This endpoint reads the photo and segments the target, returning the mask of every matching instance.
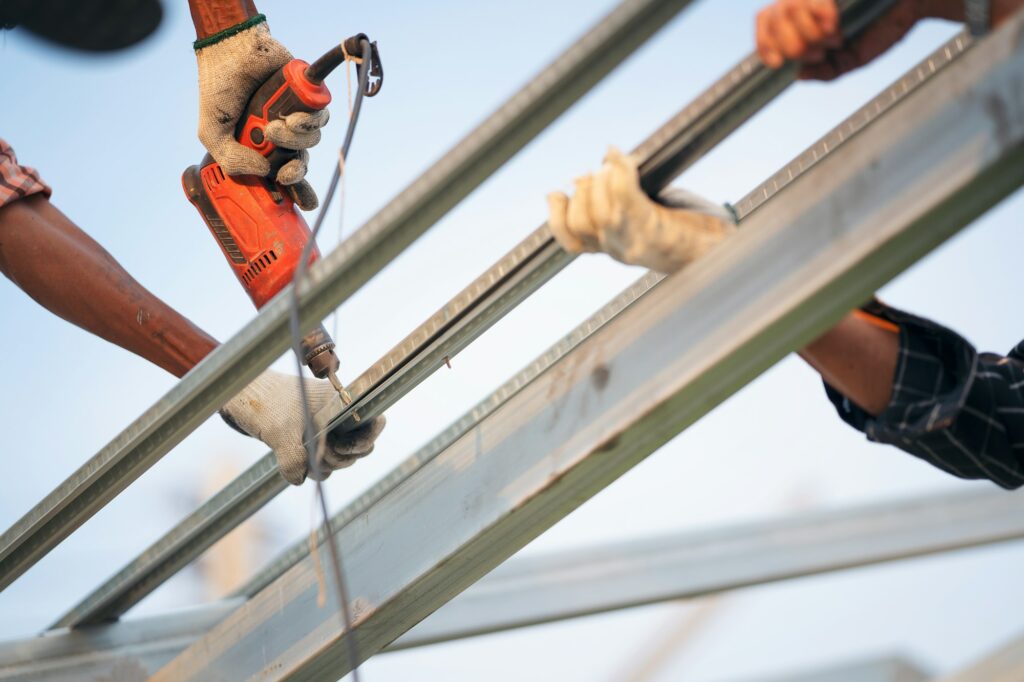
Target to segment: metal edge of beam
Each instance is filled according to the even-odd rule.
[[[552,347],[493,394],[472,409],[441,434],[407,459],[390,474],[333,517],[331,527],[336,530],[353,520],[450,444],[467,433],[479,422],[607,322],[657,284],[663,278],[655,273],[649,273],[630,286],[580,326]],[[971,44],[969,33],[963,32],[946,43],[817,141],[777,173],[746,195],[735,207],[743,225],[743,220],[801,175],[852,138],[870,123],[962,54]],[[308,538],[298,541],[250,580],[235,594],[251,596],[267,585],[290,567],[308,555]],[[318,539],[324,539],[321,530]]]
[[[785,516],[776,519],[670,534],[526,558],[518,556],[503,564],[385,648],[389,652],[661,602],[693,598],[746,587],[1008,541],[1024,539],[1024,496],[988,490],[938,494]],[[0,679],[83,679],[108,674],[116,667],[136,669],[149,675],[243,603],[237,598],[189,610],[82,629],[60,629],[39,637],[0,643]]]
[[[299,293],[302,326],[310,328],[351,295],[652,35],[689,4],[690,0],[625,0],[565,51],[334,251],[313,265]],[[290,346],[288,323],[292,287],[288,287],[269,302],[251,322],[208,356],[160,400],[0,536],[0,590],[7,586],[132,482]]]
[[[353,428],[358,419],[373,418],[386,410],[564,268],[574,258],[556,245],[546,225],[542,225],[375,363],[349,386],[354,404],[339,411],[336,405],[327,406],[317,417],[320,432],[339,426]],[[270,452],[58,619],[51,628],[94,624],[115,619],[127,611],[287,487],[276,471],[276,459]],[[655,194],[779,94],[793,81],[795,68],[768,70],[753,53],[744,59],[634,150],[641,160],[641,180],[647,192]],[[890,3],[855,0],[844,3],[844,24],[854,34]],[[892,90],[891,102],[911,91],[918,83]],[[882,110],[876,107],[863,123]],[[800,173],[811,164],[800,163]]]
[[[337,535],[346,563],[354,627],[347,632],[334,609],[316,607],[320,586],[311,559],[295,565],[154,675],[154,680],[181,680],[222,676],[303,679],[341,676],[380,650],[784,356],[816,336],[886,282],[1024,183],[1024,46],[1019,41],[1024,19],[1018,14],[860,134],[856,145],[845,145],[783,191],[784,200],[763,205],[750,219],[753,229],[739,231],[728,242],[650,292],[412,476]],[[355,637],[360,660],[348,660],[349,637]]]

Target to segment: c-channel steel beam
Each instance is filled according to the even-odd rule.
[[[373,655],[793,349],[811,340],[870,294],[1024,182],[1024,20],[1018,15],[859,133],[856,143],[839,148],[750,216],[748,225],[720,248],[649,292],[369,509],[359,521],[336,532],[346,560],[353,628],[347,631],[334,609],[317,607],[318,573],[310,559],[295,565],[157,673],[154,680],[260,676],[306,680],[344,676],[358,661],[348,660],[347,638],[355,637],[360,660]]]
[[[568,49],[540,71],[538,75],[341,245],[312,267],[299,293],[303,330],[308,329],[331,312],[652,35],[688,4],[690,0],[626,0]],[[291,287],[280,292],[248,325],[199,364],[165,396],[0,537],[0,590],[7,586],[125,488],[290,346],[288,325]]]
[[[386,652],[664,601],[691,598],[760,584],[1024,538],[1024,495],[987,490],[939,494],[825,511],[600,546],[528,558],[514,558],[494,570],[386,648]],[[237,598],[187,611],[78,630],[63,630],[20,641],[0,643],[0,680],[79,680],[111,675],[113,669],[131,664],[148,676],[202,635],[242,602]]]
[[[349,429],[355,425],[353,414],[367,420],[382,413],[565,267],[574,258],[559,247],[543,224],[347,387],[355,399],[351,407],[339,410],[337,405],[328,405],[316,418],[321,431],[344,422]],[[73,627],[108,621],[120,616],[251,515],[260,509],[287,486],[277,472],[276,458],[270,452],[60,618],[52,627]],[[794,79],[794,68],[767,70],[752,53],[633,151],[641,160],[641,180],[648,193],[655,194],[785,89]],[[843,22],[846,33],[854,35],[891,4],[891,0],[847,0],[843,4]]]
[[[404,462],[393,472],[333,517],[331,522],[332,528],[337,529],[357,518],[372,505],[447,446],[473,429],[479,422],[526,385],[531,380],[553,365],[581,342],[656,285],[662,279],[656,273],[648,273],[628,288],[506,384]],[[737,203],[736,208],[741,227],[746,226],[744,219],[797,178],[848,141],[874,120],[962,54],[970,44],[970,36],[964,32],[949,41],[854,113]],[[252,596],[308,554],[308,540],[303,538],[263,569],[237,592],[242,595]],[[322,541],[322,530],[318,536]]]

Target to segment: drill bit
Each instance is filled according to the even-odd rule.
[[[339,395],[346,406],[351,404],[353,401],[350,395],[338,378],[336,373],[333,371],[329,371],[327,375],[328,379]]]

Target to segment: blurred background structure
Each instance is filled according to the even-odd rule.
[[[697,598],[704,588],[672,587],[696,601],[682,604],[637,597],[633,608],[397,651],[369,659],[360,669],[368,680],[766,680],[913,680],[952,675],[1020,633],[1024,618],[1013,608],[1024,596],[1017,574],[1024,546],[1018,541],[733,590],[726,598]],[[142,283],[224,341],[250,320],[250,308],[180,189],[180,172],[202,152],[194,134],[196,97],[190,23],[183,3],[166,7],[166,21],[153,39],[119,57],[83,57],[46,48],[16,32],[3,34],[0,131],[54,188],[54,202],[105,245]],[[462,595],[470,600],[502,577],[559,557],[638,542],[652,549],[726,527],[771,541],[780,527],[866,505],[897,505],[908,499],[995,500],[1011,509],[1020,496],[948,477],[902,453],[866,442],[836,418],[814,373],[789,356],[521,550],[519,555]],[[337,335],[345,380],[353,378],[544,220],[544,194],[599,163],[607,144],[631,148],[752,50],[753,15],[763,2],[740,0],[727,3],[695,2],[339,309]],[[616,5],[612,0],[547,3],[394,2],[386,6],[309,2],[260,2],[275,34],[299,56],[316,55],[339,38],[363,30],[379,42],[389,81],[381,96],[367,104],[346,170],[344,221],[335,207],[320,242],[325,253],[375,212],[566,46]],[[4,310],[0,408],[6,478],[0,484],[0,523],[5,529],[175,384],[163,372],[52,317],[8,284],[1,284],[0,309]],[[0,592],[0,638],[15,640],[40,632],[177,522],[221,484],[264,453],[262,445],[231,432],[215,416],[14,584]],[[329,500],[339,510],[643,273],[603,258],[580,258],[387,412],[390,422],[372,456],[328,479]],[[926,21],[888,55],[835,83],[794,85],[676,181],[715,200],[736,201],[960,30],[954,25]],[[880,291],[881,298],[956,328],[982,349],[1006,350],[1022,337],[1011,310],[1024,238],[1019,228],[1024,196],[1018,191]],[[311,487],[290,489],[128,613],[130,620],[221,600],[316,524]],[[342,127],[338,115],[312,159],[310,179],[319,189],[328,179]],[[41,371],[56,351],[72,348],[79,361],[56,376]],[[116,124],[133,149],[111,146],[101,135]],[[436,35],[452,36],[450,54],[437,53]],[[156,146],[153,130],[181,144]],[[71,120],[61,102],[82,102]],[[771,568],[752,559],[742,564],[754,572]],[[779,556],[795,562],[805,556],[794,549]],[[863,547],[885,552],[867,533]]]

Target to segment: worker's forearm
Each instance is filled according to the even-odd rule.
[[[838,324],[802,350],[799,355],[819,372],[824,380],[857,405],[875,417],[882,412],[889,403],[892,395],[894,375],[899,355],[899,329],[885,321],[856,313],[850,313]]]
[[[918,13],[921,18],[929,17],[946,19],[961,22],[965,20],[965,0],[916,0],[919,8]],[[990,0],[990,18],[992,25],[996,26],[1024,6],[1024,0]]]
[[[33,195],[0,208],[0,271],[40,304],[62,318],[150,361],[177,376],[182,376],[214,348],[217,342],[144,288],[125,271],[109,253],[82,231],[41,195]]]
[[[258,12],[252,0],[189,0],[189,5],[196,31],[197,39],[201,40],[256,16]]]

